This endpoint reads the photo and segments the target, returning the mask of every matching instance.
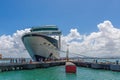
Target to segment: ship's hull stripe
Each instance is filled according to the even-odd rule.
[[[22,37],[23,42],[25,37],[35,36],[39,36],[44,38],[50,42],[52,43],[50,44],[52,44],[57,48],[58,48],[58,44],[56,39],[42,35],[38,34],[27,34]]]

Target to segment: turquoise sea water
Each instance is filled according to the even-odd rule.
[[[78,67],[77,68],[77,73],[75,74],[65,73],[65,66],[58,66],[54,67],[41,69],[25,70],[17,71],[1,72],[0,73],[0,80],[120,80],[120,72],[116,72],[105,70],[97,70],[88,68]]]

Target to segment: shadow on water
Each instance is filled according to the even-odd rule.
[[[66,79],[69,80],[77,80],[77,76],[76,73],[66,73]]]

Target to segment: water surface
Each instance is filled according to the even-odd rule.
[[[1,72],[0,73],[0,80],[120,80],[120,72],[116,72],[104,70],[97,70],[88,68],[78,67],[77,68],[77,73],[75,74],[71,74],[65,73],[65,66],[58,66],[54,67],[41,69],[25,70],[17,71]]]

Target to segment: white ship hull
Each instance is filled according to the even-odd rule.
[[[38,34],[27,34],[23,36],[22,39],[25,46],[31,57],[35,60],[39,61],[39,60],[48,58],[57,59],[59,58],[59,54],[57,45],[55,44],[58,44],[57,40],[55,40],[55,39],[44,35]]]

